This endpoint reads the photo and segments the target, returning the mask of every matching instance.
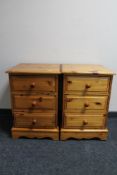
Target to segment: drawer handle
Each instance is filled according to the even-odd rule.
[[[42,102],[43,98],[41,96],[39,99],[39,102]]]
[[[89,123],[85,120],[83,120],[83,125],[87,125]]]
[[[87,84],[85,86],[86,90],[87,89],[91,88],[91,85]]]
[[[69,81],[66,82],[70,84],[73,82],[69,80]]]
[[[88,108],[86,107],[89,107],[89,105],[90,104],[86,103],[85,102],[84,107]]]
[[[99,102],[94,103],[97,105],[101,105],[101,103]]]
[[[34,101],[32,103],[32,107],[35,107],[37,103],[38,102]]]
[[[38,122],[37,121],[35,118],[32,122],[33,126],[34,125]]]
[[[35,84],[36,86],[35,82],[31,82],[33,83],[29,86],[32,88],[35,88]]]

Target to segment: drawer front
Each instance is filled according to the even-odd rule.
[[[86,94],[88,94],[90,92],[94,92],[92,91],[97,92],[95,91],[100,92],[108,92],[109,86],[109,78],[107,77],[86,77],[70,76],[65,76],[65,81],[64,79],[65,83],[64,81],[65,85],[65,90],[64,88],[65,93],[67,91],[81,91],[85,93]]]
[[[67,128],[78,128],[82,129],[95,128],[93,129],[97,128],[101,128],[104,127],[106,117],[102,115],[85,115],[69,114],[65,114],[64,123],[64,127]]]
[[[29,92],[38,91],[56,91],[56,77],[54,76],[12,76],[11,79],[11,84],[12,90],[21,91],[31,91]]]
[[[90,110],[102,110],[106,109],[107,101],[107,97],[105,96],[94,96],[96,97],[90,96],[84,96],[86,97],[78,96],[71,95],[67,95],[65,96],[64,105],[64,109],[69,111],[70,110],[81,110],[83,112]]]
[[[20,113],[15,113],[14,116],[14,126],[18,128],[33,128],[31,129],[36,128],[51,128],[56,126],[55,115],[56,114],[50,113],[51,114],[43,113],[24,113],[18,112]]]
[[[40,95],[42,96],[34,95],[35,96],[25,95],[22,96],[18,95],[14,95],[13,98],[13,107],[16,109],[31,109],[29,110],[38,109],[55,109],[56,107],[56,97],[54,96],[46,96]]]

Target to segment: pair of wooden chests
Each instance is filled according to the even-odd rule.
[[[14,67],[10,68],[7,72],[9,76],[11,95],[12,112],[14,120],[12,130],[12,137],[15,138],[23,137],[34,138],[51,138],[54,140],[65,140],[69,138],[82,139],[98,138],[102,140],[106,140],[108,135],[107,120],[111,90],[113,74],[110,70],[100,65],[66,64],[58,65],[60,64],[19,64]]]

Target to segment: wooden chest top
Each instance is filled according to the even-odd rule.
[[[106,68],[105,67],[101,65],[87,64],[61,64],[63,65],[57,64],[41,64],[35,63],[37,64],[29,63],[22,63],[13,67],[8,70],[7,69],[7,73],[12,74],[62,74],[60,73],[67,74],[84,74],[95,75],[93,74],[100,75],[112,75],[114,74],[110,69]]]
[[[60,65],[58,64],[36,64],[28,63],[30,64],[23,63],[25,64],[21,63],[23,64],[19,64],[11,68],[12,69],[7,70],[7,73],[12,74],[60,74]]]
[[[67,74],[90,74],[94,75],[92,74],[99,75],[113,75],[114,73],[110,70],[109,69],[104,67],[105,66],[100,65],[88,64],[63,64],[62,67],[62,73]]]

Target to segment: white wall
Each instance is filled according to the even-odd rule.
[[[7,74],[4,73],[7,68],[15,65],[22,62],[49,63],[87,63],[102,64],[108,67],[117,72],[117,0],[0,0],[0,108],[10,108],[10,97],[9,92],[8,79]],[[112,95],[111,99],[110,108],[111,111],[117,111],[116,101],[117,97],[116,89],[117,83],[117,77],[115,76],[113,83]]]

